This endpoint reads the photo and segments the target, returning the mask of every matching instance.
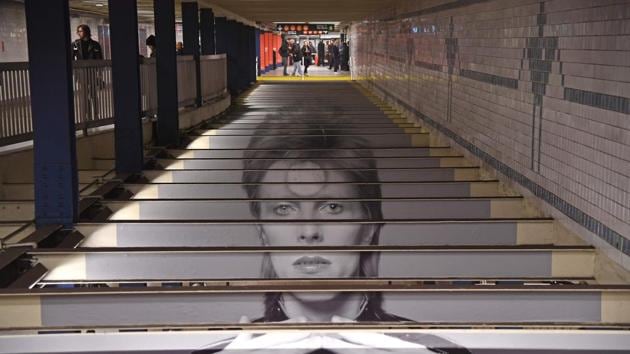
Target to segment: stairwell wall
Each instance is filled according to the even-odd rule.
[[[439,131],[562,213],[568,219],[580,225],[626,256],[630,253],[630,0],[489,0],[458,1],[430,0],[401,2],[399,6],[384,10],[374,18],[352,25],[350,35],[355,77],[375,93],[422,120],[424,124]]]

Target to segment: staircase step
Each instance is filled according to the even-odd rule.
[[[467,197],[491,197],[504,195],[499,190],[499,183],[495,181],[476,181],[472,182],[454,182],[394,183],[381,183],[380,187],[382,198],[411,197],[417,198],[446,197],[462,198]],[[219,183],[215,184],[193,183],[187,184],[173,183],[171,184],[125,184],[125,188],[134,194],[133,199],[207,199],[214,198],[237,199],[248,199],[244,189],[245,185],[238,183],[223,184]],[[367,184],[349,184],[354,188],[361,188]],[[304,183],[305,188],[313,188],[318,185]],[[349,183],[336,183],[342,186]]]
[[[295,241],[292,246],[280,247],[239,247],[179,248],[167,247],[145,248],[108,248],[35,250],[28,253],[49,270],[43,280],[89,280],[93,281],[155,279],[263,279],[275,277],[260,274],[266,257],[271,257],[271,264],[275,264],[275,273],[281,272],[280,278],[332,278],[342,276],[346,278],[361,278],[365,276],[348,273],[344,266],[368,257],[379,264],[378,278],[419,278],[423,277],[448,278],[486,277],[521,278],[592,278],[594,274],[594,253],[592,247],[582,246],[386,246],[381,245],[351,246],[304,246]],[[302,258],[307,262],[325,262],[320,266],[294,266]]]
[[[430,146],[429,133],[416,133],[412,134],[400,133],[391,133],[393,134],[351,135],[328,135],[329,139],[335,138],[341,140],[346,140],[354,138],[362,138],[363,147],[383,148],[388,147],[426,147]],[[243,149],[247,148],[253,138],[250,136],[212,136],[188,135],[192,141],[185,147],[189,149]],[[283,135],[285,136],[275,135],[277,139],[285,140],[290,137],[296,139],[317,139],[317,136],[307,135]]]
[[[438,168],[428,168],[380,169],[378,172],[378,178],[374,180],[368,180],[365,182],[417,182],[440,181],[478,181],[480,178],[479,168],[475,167],[442,167]],[[241,181],[243,176],[242,170],[166,170],[162,171],[158,170],[149,170],[144,172],[144,176],[152,183],[230,183]],[[287,180],[285,174],[269,174],[265,177],[266,182],[283,183]],[[339,174],[328,174],[327,179],[328,182],[345,182],[347,178]],[[340,171],[352,171],[348,169],[340,169]]]
[[[283,129],[263,128],[259,127],[252,129],[228,129],[223,127],[212,129],[199,129],[194,132],[195,135],[204,136],[258,136],[256,137],[279,135],[277,134],[290,135],[307,135],[312,132],[312,128],[308,129],[302,125],[298,124],[294,126],[287,126]],[[332,135],[341,135],[345,134],[362,135],[393,134],[401,134],[405,133],[409,134],[422,133],[426,133],[426,131],[419,127],[399,127],[394,124],[390,126],[380,126],[372,128],[357,126],[353,128],[346,128],[324,127],[318,124],[314,126],[323,130]]]
[[[270,226],[299,227],[304,223],[286,221],[281,223],[268,221],[206,222],[144,222],[128,223],[124,222],[91,224],[83,222],[76,227],[86,238],[80,247],[227,247],[260,246],[260,227]],[[553,243],[554,225],[552,221],[547,219],[531,220],[517,220],[500,221],[492,220],[462,221],[428,221],[406,220],[367,223],[362,221],[336,221],[320,222],[319,225],[330,225],[341,227],[348,227],[358,223],[368,225],[382,225],[379,234],[379,244],[395,246],[444,245],[549,245]],[[284,245],[291,245],[296,241],[289,235]]]
[[[457,154],[449,147],[418,147],[396,148],[375,148],[369,150],[375,158],[394,157],[412,157],[435,156],[452,156]],[[246,152],[265,151],[276,151],[274,150],[238,149],[222,149],[218,150],[196,149],[168,149],[169,154],[179,159],[194,158],[243,158]],[[315,156],[317,151],[326,151],[328,150],[308,149],[289,149],[281,151],[307,151]],[[336,151],[345,151],[342,149],[336,149]]]
[[[437,198],[396,199],[392,198],[379,200],[385,220],[415,219],[420,220],[438,220],[459,219],[464,220],[539,217],[524,208],[520,197],[499,197],[494,198]],[[115,221],[142,220],[146,221],[157,220],[184,220],[193,221],[216,220],[256,220],[249,209],[253,201],[264,202],[262,207],[272,208],[276,205],[284,204],[287,199],[277,200],[262,199],[256,200],[194,200],[183,199],[179,200],[139,200],[119,202],[115,201],[106,201],[102,203],[114,212],[108,220]],[[352,199],[346,200],[334,199],[348,210],[342,215],[355,215],[350,213],[353,208],[360,208],[361,199]],[[292,202],[302,202],[321,203],[322,199],[316,200],[299,199]],[[273,214],[270,208],[269,215],[281,220],[281,215]],[[343,219],[338,214],[335,219]],[[289,219],[295,216],[286,216],[285,219]]]
[[[470,167],[471,165],[467,160],[460,156],[449,156],[417,157],[413,158],[409,157],[403,157],[399,158],[393,157],[369,159],[335,157],[329,158],[317,158],[308,160],[318,165],[312,165],[312,169],[320,170],[336,166],[343,167],[344,165],[353,166],[353,162],[365,160],[365,164],[376,163],[376,168],[381,169],[404,168],[452,167]],[[244,169],[245,162],[250,162],[255,161],[262,164],[268,169],[285,169],[292,164],[302,162],[304,158],[280,158],[276,159],[266,158],[257,158],[255,159],[176,159],[157,159],[159,164],[168,170],[211,170]]]
[[[289,293],[316,298],[327,298],[342,293],[364,293],[368,296],[383,297],[382,308],[396,322],[413,321],[422,323],[459,324],[475,324],[536,323],[540,325],[561,324],[580,324],[587,326],[626,324],[630,322],[630,313],[618,310],[630,304],[630,289],[626,286],[482,286],[478,285],[470,286],[367,286],[359,282],[342,287],[336,284],[329,286],[252,286],[178,287],[148,288],[143,287],[107,288],[41,289],[12,291],[10,296],[0,296],[0,308],[14,307],[19,303],[20,316],[0,316],[0,329],[13,329],[57,327],[72,327],[169,326],[195,325],[202,326],[217,324],[244,328],[237,322],[242,315],[255,319],[263,313],[264,293]],[[317,324],[308,323],[309,329]]]

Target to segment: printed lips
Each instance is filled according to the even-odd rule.
[[[320,272],[330,267],[331,263],[328,259],[320,256],[305,256],[298,258],[294,263],[293,261],[293,266],[303,273],[308,274],[315,274]]]

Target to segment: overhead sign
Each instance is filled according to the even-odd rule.
[[[280,31],[292,34],[304,34],[311,35],[326,34],[335,30],[335,24],[319,24],[297,23],[278,23],[276,29]]]

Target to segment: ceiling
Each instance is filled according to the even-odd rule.
[[[396,2],[400,0],[278,0],[198,0],[199,7],[213,8],[218,15],[240,18],[263,23],[280,22],[337,22],[362,20],[371,16],[383,9],[389,8]],[[94,14],[108,16],[107,0],[69,0],[71,9]],[[153,0],[137,0],[138,6],[138,13],[140,21],[147,22],[153,20]],[[176,19],[181,20],[181,0],[175,0]]]
[[[262,22],[302,22],[331,21],[335,22],[361,20],[368,17],[381,9],[391,6],[396,0],[284,0],[210,0],[206,3],[213,3],[251,20]]]

